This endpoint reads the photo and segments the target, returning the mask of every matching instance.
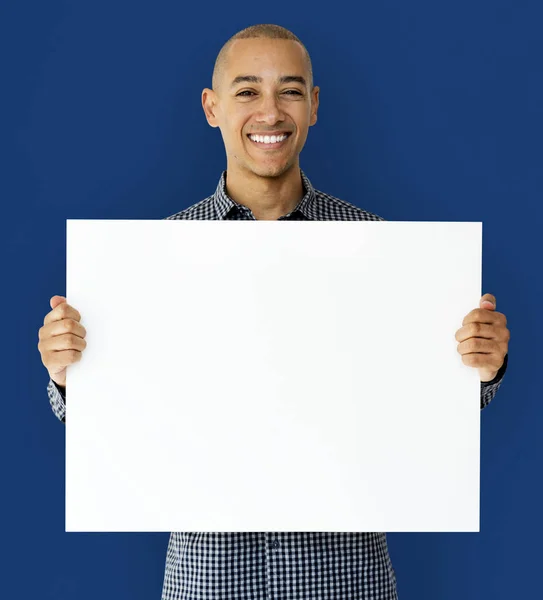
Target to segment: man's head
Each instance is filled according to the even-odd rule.
[[[263,177],[278,177],[290,169],[299,167],[299,155],[305,143],[309,126],[316,124],[319,88],[313,86],[312,66],[308,52],[299,39],[289,31],[276,25],[255,25],[239,32],[229,39],[218,54],[213,72],[212,89],[205,88],[202,93],[202,103],[209,125],[220,128],[227,155],[228,170],[245,171]],[[287,138],[271,147],[249,138],[249,134],[271,135],[276,132],[286,133]]]

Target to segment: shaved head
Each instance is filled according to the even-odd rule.
[[[310,91],[313,87],[313,76],[311,60],[307,50],[299,38],[286,28],[272,24],[261,24],[251,26],[240,31],[231,37],[222,47],[216,59],[212,77],[212,89],[216,92],[218,92],[227,60],[230,47],[236,39],[252,39],[257,38],[280,39],[291,40],[297,42],[303,49],[306,60],[309,76],[308,86]]]

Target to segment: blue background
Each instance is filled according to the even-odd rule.
[[[481,483],[481,533],[387,535],[401,600],[511,599],[540,596],[541,536],[541,285],[543,46],[539,2],[463,0],[448,3],[420,0],[354,4],[336,0],[332,7],[308,2],[276,2],[265,11],[252,2],[186,4],[172,1],[42,2],[36,1],[3,2],[0,9],[2,268],[6,285],[2,294],[4,413],[2,421],[3,505],[1,596],[5,598],[150,600],[160,598],[168,534],[67,534],[64,530],[65,429],[50,410],[46,389],[48,377],[37,350],[38,334],[53,294],[65,295],[66,219],[161,219],[212,194],[226,161],[219,130],[208,127],[200,102],[201,89],[210,85],[214,60],[222,44],[238,30],[256,23],[277,23],[290,29],[304,41],[314,62],[315,84],[321,87],[319,121],[309,134],[300,162],[314,186],[391,220],[430,221],[483,221],[483,292],[493,293],[511,331],[509,370],[495,399],[482,414]],[[149,311],[160,310],[160,302],[149,289]]]

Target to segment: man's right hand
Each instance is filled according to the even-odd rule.
[[[50,377],[58,386],[66,387],[66,374],[67,366],[81,360],[82,352],[87,345],[85,340],[86,330],[80,322],[81,316],[79,312],[67,303],[65,297],[56,295],[50,299],[51,311],[45,316],[44,324],[39,330],[39,339],[38,348],[43,363],[49,373]]]

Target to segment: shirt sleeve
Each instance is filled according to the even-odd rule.
[[[506,354],[504,358],[504,362],[493,380],[486,382],[480,382],[480,387],[481,410],[485,408],[495,396],[503,380],[503,378],[507,368],[508,358],[508,354]]]
[[[66,400],[65,389],[60,388],[52,379],[50,379],[47,388],[48,395],[50,404],[54,414],[61,422],[65,423],[66,409]]]

